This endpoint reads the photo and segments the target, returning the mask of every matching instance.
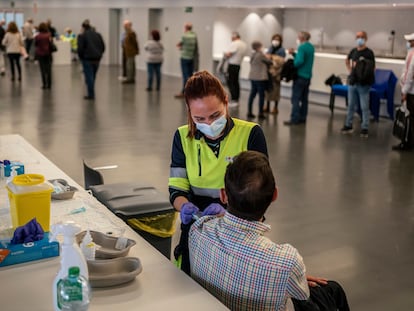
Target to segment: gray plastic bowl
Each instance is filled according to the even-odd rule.
[[[125,248],[120,250],[115,248],[116,243],[119,237],[110,236],[105,234],[101,232],[90,230],[90,233],[94,243],[98,246],[96,250],[95,258],[100,259],[108,259],[122,257],[126,256],[129,252],[130,248],[136,244],[135,240],[129,239],[128,240]],[[87,231],[83,231],[76,235],[77,243],[80,245],[86,232]]]
[[[89,280],[91,287],[96,288],[115,286],[129,282],[135,279],[136,276],[142,272],[142,267],[141,263],[139,259],[135,257],[123,257],[119,258],[110,259],[102,260],[93,260],[87,261],[89,274]]]

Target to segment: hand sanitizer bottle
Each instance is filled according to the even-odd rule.
[[[65,239],[61,245],[61,267],[57,275],[54,280],[53,285],[53,305],[55,311],[59,311],[63,310],[61,305],[59,305],[58,300],[58,295],[57,291],[58,283],[64,279],[68,275],[69,267],[79,267],[80,275],[87,279],[89,278],[87,264],[82,252],[76,242],[75,239],[76,234],[81,231],[81,227],[72,221],[68,221],[64,223],[60,223],[52,225],[51,230],[50,240],[55,242],[57,235],[62,234]]]
[[[87,311],[89,306],[90,298],[90,286],[88,280],[81,276],[79,267],[70,267],[68,271],[68,276],[59,281],[57,285],[58,306],[65,311]]]

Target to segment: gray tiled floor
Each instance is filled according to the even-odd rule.
[[[288,118],[291,106],[285,98],[280,104],[280,113],[261,122],[268,141],[271,162],[277,177],[280,193],[279,199],[268,211],[267,220],[273,227],[269,235],[274,241],[291,243],[298,248],[304,259],[310,274],[328,277],[340,281],[346,289],[352,310],[411,310],[414,303],[414,190],[414,153],[395,154],[389,148],[396,142],[391,135],[392,121],[385,119],[371,124],[370,136],[366,141],[357,135],[344,136],[339,133],[346,112],[337,108],[332,118],[327,107],[311,105],[307,125],[290,128],[283,126],[282,121]],[[145,72],[138,72],[138,85],[121,85],[117,79],[119,68],[102,66],[98,74],[96,103],[83,101],[84,86],[78,66],[55,66],[53,90],[41,91],[40,75],[36,64],[25,64],[22,84],[11,83],[7,77],[0,78],[0,134],[19,133],[77,181],[83,185],[81,160],[85,159],[94,166],[117,164],[118,169],[103,171],[107,182],[129,181],[134,179],[145,180],[167,194],[171,140],[176,127],[186,122],[185,103],[172,97],[180,88],[180,78],[163,77],[162,91],[149,93],[145,91]],[[243,91],[241,107],[231,111],[233,116],[245,117],[247,93]]]

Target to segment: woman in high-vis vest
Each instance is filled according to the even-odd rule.
[[[184,91],[188,114],[188,124],[178,128],[174,136],[172,149],[169,184],[170,200],[174,207],[180,213],[181,223],[181,236],[179,244],[173,252],[178,265],[189,275],[190,267],[188,251],[188,231],[194,219],[201,216],[212,215],[220,215],[225,213],[225,206],[220,200],[219,190],[224,187],[224,175],[228,163],[241,152],[247,150],[253,150],[267,154],[267,147],[264,133],[258,124],[230,117],[228,110],[228,97],[219,80],[207,71],[196,72],[187,82]]]

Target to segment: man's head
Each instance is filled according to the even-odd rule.
[[[7,22],[3,19],[1,20],[0,21],[0,25],[1,27],[5,25],[6,23]]]
[[[89,19],[85,19],[82,24],[82,28],[85,30],[87,30],[91,29],[90,19],[89,21]]]
[[[410,33],[412,34],[408,34],[404,35],[404,38],[407,42],[407,48],[411,48],[414,47],[414,33]]]
[[[193,26],[192,23],[188,22],[184,25],[185,32],[186,31],[191,31]]]
[[[232,40],[233,41],[240,39],[240,34],[238,32],[234,31],[233,33],[232,31],[232,38],[231,36]]]
[[[132,29],[132,22],[129,20],[125,20],[123,24],[125,30],[127,30],[127,31]]]
[[[256,40],[257,41],[253,41],[251,45],[251,47],[254,51],[258,51],[261,50],[263,46],[261,42]]]
[[[356,34],[356,43],[359,48],[365,47],[368,37],[366,32],[364,31],[358,31]]]
[[[257,221],[261,220],[268,207],[277,197],[277,191],[274,177],[268,159],[264,154],[254,151],[245,151],[236,156],[233,162],[228,165],[225,175],[225,188],[221,190],[221,200],[228,205],[228,212],[238,217],[246,220]]]
[[[311,37],[310,33],[306,31],[300,31],[298,34],[298,38],[301,43],[307,41],[309,41]]]

